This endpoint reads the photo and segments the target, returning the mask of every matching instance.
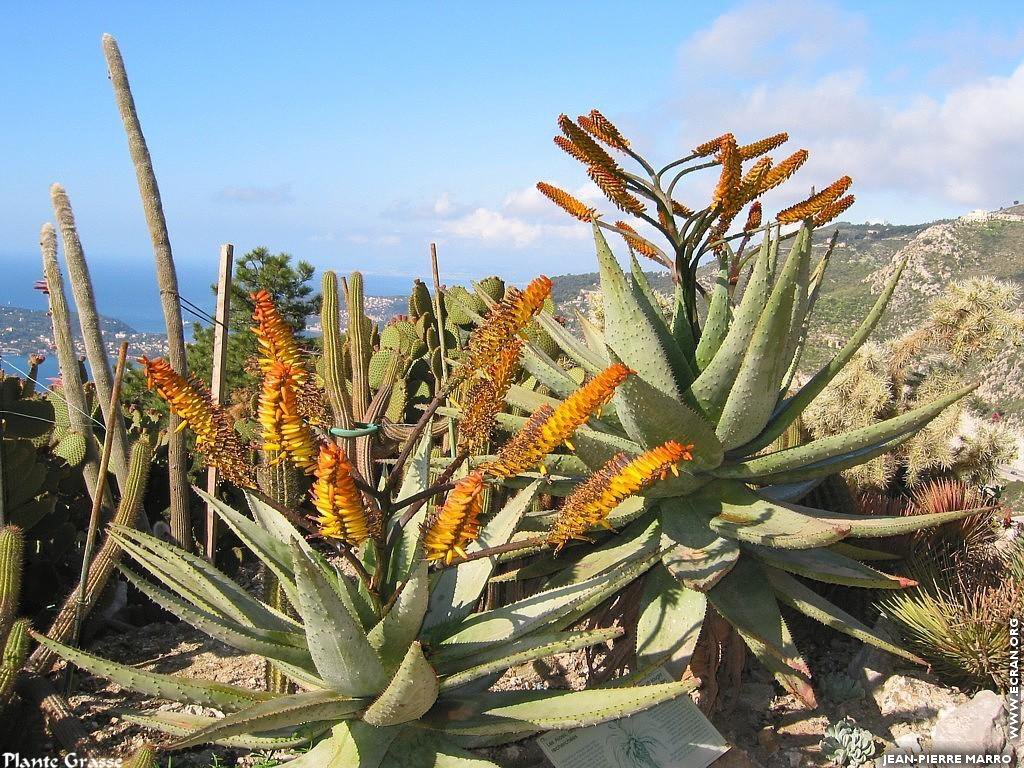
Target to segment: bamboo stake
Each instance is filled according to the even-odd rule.
[[[178,283],[169,236],[156,177],[117,42],[113,36],[104,33],[102,44],[118,108],[127,136],[129,150],[136,172],[137,180],[153,247],[157,278],[168,339],[168,358],[173,369],[183,376],[187,375],[187,363]],[[179,430],[180,418],[170,413],[168,425],[168,450],[171,534],[178,546],[188,551],[192,550],[192,536],[189,504],[188,459],[184,434]]]
[[[233,245],[229,243],[221,245],[216,306],[212,331],[213,335],[212,369],[211,378],[211,396],[214,403],[221,406],[225,400],[224,381],[226,361],[233,261]],[[214,506],[208,502],[206,510],[205,533],[205,557],[213,563],[215,557],[217,524],[217,515]],[[212,464],[207,471],[206,491],[211,497],[216,494],[219,471]]]

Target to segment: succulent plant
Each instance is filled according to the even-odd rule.
[[[890,643],[796,578],[882,589],[899,589],[914,582],[865,565],[843,539],[900,534],[972,514],[969,510],[914,517],[849,515],[795,504],[819,480],[891,450],[972,389],[968,386],[884,421],[792,447],[766,451],[847,364],[878,322],[899,278],[899,267],[864,321],[832,360],[800,388],[790,390],[831,248],[812,266],[812,230],[853,200],[840,197],[850,182],[845,178],[760,226],[758,206],[740,233],[727,234],[739,207],[786,178],[807,154],[801,151],[777,167],[759,159],[744,177],[739,163],[779,144],[785,136],[738,148],[730,133],[655,173],[599,112],[574,122],[562,116],[559,146],[588,164],[590,175],[616,205],[639,216],[669,240],[668,253],[623,222],[606,223],[590,208],[549,184],[537,186],[561,208],[593,226],[605,316],[603,333],[591,328],[580,340],[542,312],[535,321],[556,340],[564,354],[597,380],[609,366],[625,365],[630,371],[599,418],[576,431],[569,455],[552,450],[538,460],[551,493],[566,495],[584,472],[598,471],[617,455],[638,456],[670,440],[691,445],[692,461],[642,493],[581,523],[567,538],[599,538],[598,547],[568,546],[564,555],[574,561],[550,583],[569,584],[657,555],[661,561],[646,577],[637,636],[639,664],[688,659],[709,607],[736,628],[750,649],[787,689],[814,705],[809,673],[777,606],[780,601],[836,629],[910,659],[917,658]],[[510,387],[507,403],[534,410],[530,419],[503,414],[497,418],[506,429],[543,422],[543,412],[566,404],[576,385],[549,356],[527,342],[521,364],[548,389],[546,395]],[[707,165],[721,165],[722,173],[713,203],[697,212],[673,201],[664,173],[678,168],[678,177]],[[676,280],[675,313],[670,323],[658,311],[636,253],[668,266]],[[705,312],[698,312],[697,265],[708,256],[719,269]],[[625,274],[604,237],[604,229],[622,234],[631,251],[630,272]],[[651,180],[625,172],[597,141],[639,161]],[[552,515],[530,517],[523,527],[539,531],[550,525]],[[747,254],[744,249],[758,231],[764,233],[759,247]],[[595,533],[600,527],[622,529],[618,537]],[[782,236],[779,225],[797,223],[797,230]],[[779,256],[783,240],[793,241],[787,257]]]
[[[849,716],[827,727],[819,746],[824,757],[840,768],[856,768],[869,762],[874,756],[876,750],[872,733],[858,726]]]
[[[827,699],[835,703],[840,703],[864,697],[864,689],[859,682],[843,672],[835,672],[821,676],[820,687],[823,694]]]

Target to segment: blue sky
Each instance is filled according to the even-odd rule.
[[[668,162],[698,142],[729,129],[745,142],[784,128],[813,156],[786,196],[792,199],[849,171],[859,200],[849,219],[919,222],[1024,198],[1024,16],[1015,2],[813,2],[684,3],[676,2],[502,3],[7,3],[0,11],[6,42],[0,49],[0,142],[5,155],[0,186],[0,262],[37,258],[38,226],[50,217],[48,185],[59,180],[68,189],[95,272],[146,270],[152,259],[135,182],[100,48],[100,35],[110,31],[119,41],[159,177],[176,257],[189,285],[209,283],[219,242],[230,241],[243,250],[262,243],[325,266],[383,276],[425,274],[427,243],[436,240],[447,280],[501,273],[520,281],[539,271],[555,273],[593,269],[586,230],[540,201],[531,187],[542,178],[588,196],[585,174],[550,143],[560,111],[575,115],[597,106],[653,158]],[[685,192],[699,202],[715,179],[708,177]]]

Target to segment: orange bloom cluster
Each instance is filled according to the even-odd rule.
[[[538,182],[536,186],[538,190],[566,212],[581,221],[590,222],[594,217],[596,212],[594,208],[588,206],[567,192],[546,182]]]
[[[744,232],[750,232],[758,228],[762,222],[762,206],[760,201],[755,201],[750,207],[748,214],[747,220],[744,226]]]
[[[592,109],[588,116],[579,116],[577,122],[583,129],[604,143],[616,149],[624,150],[629,146],[629,142],[622,135],[615,125],[596,109]]]
[[[281,460],[286,459],[307,474],[312,474],[316,465],[318,452],[316,440],[301,416],[297,399],[303,380],[303,373],[300,369],[275,360],[265,375],[258,405],[258,418],[263,432],[264,450],[279,452]]]
[[[710,155],[717,151],[721,148],[723,141],[731,140],[735,145],[735,136],[731,133],[727,133],[707,141],[699,145],[693,149],[693,155],[697,157],[705,157]]]
[[[638,253],[649,258],[658,258],[660,254],[659,250],[655,245],[639,235],[639,233],[630,225],[626,222],[622,221],[616,221],[615,226],[620,230],[622,235],[628,246]]]
[[[721,163],[721,171],[719,179],[713,194],[712,204],[720,205],[723,210],[732,210],[737,206],[741,179],[741,162],[735,140],[731,133],[722,140],[719,156]]]
[[[761,188],[758,194],[762,194],[778,186],[790,178],[806,161],[809,155],[806,149],[801,149],[794,153],[778,165],[771,168],[764,176],[761,184]]]
[[[537,409],[526,423],[501,449],[495,459],[482,467],[483,471],[497,477],[510,477],[539,466],[543,473],[543,458],[564,443],[568,442],[577,429],[584,424],[610,400],[618,386],[633,372],[625,365],[616,363],[603,371],[573,393],[555,408],[545,405]]]
[[[318,519],[322,536],[339,539],[352,546],[357,546],[372,535],[374,526],[364,504],[362,496],[355,483],[352,465],[344,451],[334,443],[326,443],[321,446],[314,474],[316,479],[310,491],[314,505],[319,514]]]
[[[771,167],[771,159],[766,157],[762,157],[755,162],[743,176],[740,182],[739,197],[744,202],[751,200],[761,194],[761,189],[764,179]]]
[[[558,117],[558,125],[567,138],[577,147],[590,165],[603,167],[613,172],[617,171],[618,167],[613,158],[582,129],[564,114]]]
[[[251,487],[253,483],[253,472],[248,453],[239,436],[231,426],[223,409],[211,402],[210,397],[201,386],[186,379],[172,369],[168,362],[161,358],[151,359],[144,356],[138,359],[143,366],[147,386],[167,402],[170,410],[182,420],[181,428],[188,426],[196,436],[196,446],[210,464],[218,468],[226,480],[242,487]]]
[[[551,291],[552,284],[550,279],[543,275],[536,278],[522,291],[512,287],[508,288],[502,301],[495,306],[483,322],[471,335],[455,375],[456,378],[462,379],[490,366],[499,355],[502,349],[525,328],[536,314],[540,312]]]
[[[459,425],[458,448],[468,454],[479,453],[490,438],[497,415],[502,409],[505,397],[514,380],[523,343],[522,339],[514,338],[500,350],[496,359],[478,375],[471,379],[463,394],[463,416]]]
[[[814,217],[814,226],[820,226],[833,220],[847,210],[855,201],[855,195],[846,195],[821,209]]]
[[[631,459],[625,454],[618,454],[573,491],[566,499],[547,538],[548,543],[559,550],[571,540],[584,538],[586,532],[596,526],[610,528],[606,518],[622,501],[666,476],[670,471],[678,475],[678,462],[692,460],[692,445],[683,445],[675,441],[669,441]]]
[[[843,176],[834,183],[803,201],[783,210],[778,214],[777,219],[780,223],[794,223],[813,216],[840,198],[852,184],[852,179],[848,176]]]
[[[673,214],[687,218],[694,216],[694,211],[687,206],[673,199],[671,203]]]
[[[448,495],[444,504],[427,523],[423,538],[424,553],[428,560],[444,560],[446,564],[452,562],[456,556],[466,557],[465,547],[479,536],[480,523],[479,519],[482,507],[483,477],[482,472],[473,472],[458,482]]]
[[[748,160],[765,154],[771,151],[790,139],[787,132],[781,132],[752,143],[738,147],[738,154],[742,160]]]
[[[253,318],[256,324],[253,331],[257,338],[261,350],[260,367],[266,373],[275,361],[291,366],[305,375],[302,369],[302,356],[292,329],[285,321],[274,304],[270,295],[265,289],[251,293],[250,297],[254,305]]]

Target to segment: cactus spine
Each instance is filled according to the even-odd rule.
[[[62,384],[60,394],[66,400],[71,428],[85,439],[86,453],[83,469],[83,474],[90,496],[93,497],[96,491],[99,473],[99,465],[94,445],[93,432],[81,374],[72,336],[69,310],[65,294],[63,281],[56,255],[56,234],[52,225],[47,223],[42,226],[40,240],[43,268],[49,292],[49,301],[54,341],[61,373]]]
[[[24,550],[24,536],[20,526],[8,525],[0,531],[0,640],[2,640],[12,623],[19,604]]]
[[[371,351],[373,323],[364,314],[364,292],[362,274],[354,271],[349,277],[346,296],[348,308],[349,320],[347,334],[352,375],[351,385],[351,399],[353,416],[358,420],[365,420],[370,404],[369,367]],[[372,482],[374,468],[371,453],[371,437],[367,436],[355,439],[355,454],[356,466],[363,477]]]
[[[168,355],[172,368],[183,376],[188,372],[177,276],[159,190],[150,155],[136,110],[124,64],[117,42],[110,34],[104,34],[103,48],[118,108],[126,131],[129,149],[135,168],[141,197],[152,241],[158,282],[168,341]],[[184,433],[177,431],[181,420],[172,413],[169,417],[168,450],[171,532],[173,537],[181,547],[190,550],[192,542],[187,471],[188,460]]]
[[[30,640],[28,632],[29,624],[28,619],[18,619],[12,626],[7,636],[0,659],[0,711],[9,702],[13,691],[16,677],[27,657],[30,644]]]
[[[75,223],[73,211],[66,190],[59,184],[52,184],[51,189],[51,200],[61,235],[68,272],[89,364],[105,423],[109,423],[113,386],[113,378],[109,360],[103,340],[90,273]],[[118,406],[115,405],[114,431],[110,461],[111,467],[120,487],[127,481],[127,439]]]
[[[123,765],[123,768],[158,768],[158,764],[154,748],[148,744],[144,744],[137,749]]]

